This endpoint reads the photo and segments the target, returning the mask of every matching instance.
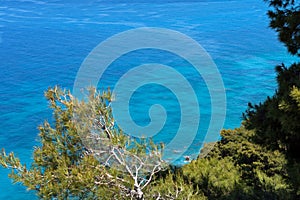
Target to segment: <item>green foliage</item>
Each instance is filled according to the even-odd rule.
[[[202,191],[208,199],[293,199],[293,192],[291,184],[289,182],[289,175],[286,167],[287,161],[284,154],[277,151],[268,150],[264,147],[258,144],[253,143],[252,139],[255,134],[254,131],[249,131],[242,127],[234,130],[224,130],[221,132],[222,140],[216,143],[212,152],[205,158],[200,158],[183,167],[183,173],[187,179],[191,181],[194,185]]]
[[[299,158],[298,144],[300,143],[300,124],[298,123],[300,120],[300,110],[299,103],[300,93],[298,88],[300,88],[300,81],[299,77],[300,73],[300,64],[295,64],[288,68],[282,66],[277,68],[278,90],[272,98],[268,97],[265,102],[258,105],[249,104],[249,107],[244,116],[245,118],[245,124],[248,129],[254,129],[256,133],[255,137],[255,141],[261,144],[264,144],[272,149],[278,149],[285,152],[294,158],[300,159]]]
[[[273,151],[273,154],[285,155],[286,157],[284,166],[279,163],[273,163],[283,168],[284,172],[277,169],[271,174],[260,169],[254,170],[258,179],[257,184],[266,191],[266,195],[270,195],[275,192],[282,195],[287,195],[286,198],[295,199],[300,198],[300,169],[299,165],[300,157],[299,151],[300,135],[300,90],[300,63],[295,63],[288,67],[283,64],[276,67],[278,88],[273,96],[267,98],[264,102],[253,106],[250,102],[244,117],[245,121],[244,124],[247,129],[254,131],[252,142],[263,147],[268,149],[269,152]],[[300,8],[299,1],[293,0],[266,0],[272,9],[268,13],[271,21],[269,26],[278,32],[280,41],[284,43],[291,54],[300,56]],[[284,181],[290,183],[288,188]]]
[[[49,102],[52,109],[55,123],[53,128],[47,121],[39,127],[41,146],[35,147],[32,166],[28,168],[20,163],[19,159],[15,157],[13,153],[7,155],[3,149],[0,158],[0,163],[3,167],[12,169],[10,176],[15,183],[21,183],[31,190],[35,190],[41,199],[132,199],[252,199],[291,199],[299,194],[299,166],[296,162],[290,166],[284,154],[277,150],[271,150],[254,142],[256,138],[256,132],[242,127],[234,130],[225,130],[221,132],[222,140],[216,143],[206,144],[198,159],[179,169],[170,169],[155,175],[164,168],[164,164],[160,159],[162,146],[156,145],[150,140],[142,139],[138,141],[125,135],[114,122],[110,109],[111,95],[110,91],[100,94],[90,88],[87,101],[79,101],[72,96],[69,91],[63,91],[56,87],[47,91],[45,95]],[[298,87],[292,87],[290,96],[295,102],[295,106],[299,106],[299,91]],[[284,110],[289,110],[288,103]],[[203,157],[203,153],[208,156]]]
[[[206,144],[197,159],[179,169],[170,169],[163,171],[166,167],[161,158],[163,146],[154,144],[151,140],[143,139],[138,140],[126,136],[114,121],[110,104],[113,98],[110,91],[99,93],[93,88],[89,89],[85,101],[80,101],[72,96],[70,92],[62,90],[57,87],[48,90],[45,94],[53,111],[54,125],[46,122],[38,128],[41,146],[35,147],[31,167],[24,166],[13,153],[6,154],[4,149],[0,155],[0,163],[3,167],[12,169],[10,176],[14,183],[21,183],[26,186],[28,190],[35,190],[41,199],[162,199],[166,200],[181,199],[199,200],[204,199],[300,199],[300,157],[299,153],[300,135],[300,63],[296,63],[287,68],[284,64],[276,67],[278,88],[274,96],[267,98],[265,102],[255,105],[250,104],[244,116],[244,121],[242,127],[232,130],[225,130],[221,132],[222,139],[215,143]],[[271,21],[270,26],[278,32],[280,41],[284,43],[291,54],[300,56],[300,9],[299,2],[294,0],[264,0],[270,4],[271,9],[268,13]]]
[[[274,29],[278,32],[279,38],[280,41],[284,43],[287,47],[289,52],[294,55],[300,55],[300,27],[299,29],[300,23],[300,10],[299,1],[295,0],[264,0],[269,3],[270,7],[274,9],[269,10],[268,14],[271,21],[270,22],[270,27]]]
[[[249,106],[244,116],[246,128],[255,130],[255,142],[267,146],[271,149],[278,149],[288,154],[291,158],[300,159],[300,155],[298,152],[298,145],[300,141],[300,126],[299,122],[300,118],[299,102],[300,96],[299,90],[300,86],[300,63],[296,63],[287,68],[284,64],[276,67],[278,88],[273,97],[267,97],[266,101],[257,105],[253,105],[249,102]],[[271,9],[268,14],[271,21],[269,25],[279,33],[279,38],[287,47],[289,52],[294,55],[300,55],[299,48],[300,50],[300,2],[295,0],[264,0],[270,4]]]
[[[290,190],[290,186],[286,184],[286,182],[282,176],[278,174],[272,175],[274,176],[269,176],[265,173],[259,170],[257,170],[256,173],[258,180],[258,182],[257,186],[262,188],[263,192],[264,190],[264,195],[265,199],[266,197],[273,198],[277,196],[273,195],[277,193],[280,198],[282,199],[286,199],[291,198],[288,192]]]
[[[264,147],[260,145],[253,143],[252,140],[255,135],[254,131],[249,131],[242,127],[232,130],[223,130],[221,133],[222,139],[213,153],[218,151],[218,155],[223,157],[230,156],[236,165],[239,166],[242,171],[242,175],[245,181],[250,177],[250,182],[246,184],[252,184],[251,182],[255,174],[255,170],[261,170],[270,176],[277,174],[286,174],[284,168],[287,162],[284,155],[278,151],[274,151],[268,150]]]
[[[147,192],[146,191],[147,197],[146,195],[147,199],[164,199],[169,200],[173,199],[192,200],[204,200],[208,198],[197,188],[194,188],[192,182],[185,180],[181,170],[176,170],[172,169],[174,170],[169,170],[165,172],[164,171],[164,175],[157,176],[148,189],[151,191]]]
[[[35,190],[40,198],[45,199],[55,198],[60,199],[126,199],[130,198],[141,199],[143,195],[142,189],[150,182],[153,175],[162,169],[164,163],[160,160],[161,154],[161,148],[147,140],[137,141],[123,134],[121,130],[114,124],[110,107],[111,97],[110,91],[101,93],[97,93],[93,88],[89,90],[87,101],[79,101],[73,97],[69,91],[64,91],[57,87],[48,90],[45,94],[53,111],[54,121],[55,123],[53,128],[47,121],[39,128],[39,134],[41,146],[35,147],[33,157],[34,161],[29,169],[20,163],[19,159],[15,157],[13,153],[6,155],[4,149],[0,156],[0,163],[3,167],[12,169],[10,176],[15,183],[21,183],[26,186],[29,190]]]
[[[183,175],[193,183],[195,187],[201,188],[201,191],[210,199],[223,199],[231,195],[231,194],[240,181],[241,176],[239,170],[235,167],[233,162],[227,157],[223,159],[219,159],[216,157],[212,157],[210,158],[193,161],[189,164],[183,167]]]

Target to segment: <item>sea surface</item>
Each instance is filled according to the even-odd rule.
[[[37,127],[45,120],[51,121],[52,111],[48,108],[48,104],[43,96],[48,87],[58,85],[64,88],[72,89],[75,78],[81,64],[92,49],[101,42],[113,35],[130,29],[144,27],[155,27],[171,29],[185,34],[200,43],[204,49],[208,52],[218,67],[225,85],[227,112],[224,128],[232,128],[240,126],[242,113],[247,107],[248,102],[258,103],[274,93],[276,86],[274,67],[283,62],[289,64],[293,59],[287,53],[283,45],[277,41],[277,37],[274,31],[268,28],[267,5],[261,0],[245,0],[241,1],[223,0],[209,0],[187,1],[158,0],[150,1],[142,0],[102,1],[90,0],[86,1],[40,0],[0,0],[0,133],[0,147],[9,152],[14,151],[21,161],[29,166],[32,160],[33,147],[39,145]],[[137,124],[145,125],[149,123],[148,109],[150,105],[162,102],[169,114],[166,123],[166,127],[157,139],[166,143],[178,127],[180,120],[178,116],[178,106],[169,106],[177,102],[176,97],[167,90],[158,86],[151,87],[147,85],[137,91],[132,101],[135,111],[132,115]],[[183,65],[188,64],[171,54],[162,56],[160,52],[146,51],[134,52],[126,58],[121,58],[113,63],[115,71],[110,72],[108,78],[103,81],[103,85],[98,85],[99,89],[109,86],[114,87],[114,82],[120,77],[119,73],[126,67],[149,61],[149,56],[154,57],[153,61],[171,65]],[[193,71],[186,71],[182,71],[192,83],[203,83],[203,88],[197,89],[200,97],[201,121],[198,136],[189,150],[189,155],[193,157],[197,156],[203,135],[207,129],[210,117],[210,101],[208,92],[202,79],[193,75]],[[0,169],[0,199],[35,199],[34,192],[27,192],[24,186],[11,184],[11,180],[7,178],[8,170]],[[154,98],[149,98],[149,92],[158,95]]]

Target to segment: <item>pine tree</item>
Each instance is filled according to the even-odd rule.
[[[0,158],[0,163],[3,167],[12,169],[10,176],[15,183],[21,183],[26,186],[28,190],[35,190],[40,198],[45,199],[50,199],[54,198],[61,199],[133,199],[144,199],[144,194],[143,192],[152,179],[154,174],[164,169],[165,165],[161,158],[162,146],[154,144],[151,140],[142,139],[138,140],[125,135],[122,131],[114,122],[110,105],[112,99],[112,95],[110,91],[99,93],[94,88],[89,89],[86,101],[80,101],[73,97],[70,91],[62,90],[57,87],[49,89],[45,94],[53,110],[54,122],[53,127],[48,121],[39,127],[39,134],[41,146],[35,147],[33,155],[34,160],[31,166],[22,165],[20,161],[13,153],[7,155],[3,149]]]

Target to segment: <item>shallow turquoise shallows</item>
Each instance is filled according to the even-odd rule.
[[[32,159],[33,145],[39,145],[37,136],[38,132],[36,127],[46,119],[50,121],[52,112],[49,108],[43,94],[49,86],[59,85],[65,88],[72,88],[77,72],[83,61],[92,49],[102,41],[113,35],[133,28],[146,27],[156,27],[172,29],[187,35],[201,44],[213,58],[222,76],[226,90],[227,102],[227,113],[224,128],[233,128],[240,125],[242,113],[246,108],[249,101],[257,103],[264,100],[267,95],[272,95],[276,86],[274,67],[282,62],[289,63],[294,59],[289,57],[284,47],[277,40],[276,34],[268,28],[267,7],[263,1],[251,0],[235,1],[223,0],[174,1],[170,0],[141,1],[137,0],[115,0],[110,3],[103,1],[90,0],[84,1],[42,0],[0,0],[0,147],[4,147],[8,151],[14,151],[21,160],[29,165]],[[149,121],[148,110],[150,105],[161,103],[166,109],[169,115],[165,127],[155,140],[167,142],[177,130],[180,117],[176,114],[180,111],[176,97],[167,89],[157,85],[153,86],[146,85],[135,92],[131,102],[133,108],[132,118],[140,125],[147,125]],[[171,66],[182,66],[190,64],[175,55],[145,49],[130,54],[117,60],[112,64],[114,71],[108,71],[99,88],[113,86],[123,70],[137,64],[146,63],[150,61]],[[210,101],[208,92],[202,79],[194,76],[194,71],[180,70],[192,83],[202,83],[203,88],[197,88],[201,115],[201,122],[197,137],[186,154],[195,158],[201,145],[201,139],[207,128],[210,116]],[[13,186],[7,176],[8,170],[0,169],[0,199],[35,199],[34,192],[27,192],[23,186],[17,185]],[[159,95],[148,99],[149,92]]]

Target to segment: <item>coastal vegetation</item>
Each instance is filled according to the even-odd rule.
[[[247,109],[243,115],[243,121],[240,127],[232,130],[221,130],[221,140],[209,146],[214,146],[205,157],[201,156],[182,167],[168,166],[161,158],[163,147],[162,143],[158,145],[147,139],[137,140],[126,136],[113,120],[110,104],[111,100],[111,95],[110,91],[100,93],[91,87],[87,92],[88,101],[80,101],[72,96],[71,92],[57,87],[49,88],[45,95],[53,111],[54,123],[45,122],[39,128],[40,146],[34,148],[33,161],[31,166],[22,165],[19,159],[12,153],[8,154],[3,150],[0,156],[0,163],[3,167],[12,169],[10,176],[14,183],[21,183],[30,190],[35,190],[38,197],[42,199],[196,199],[300,199],[300,156],[299,152],[300,136],[300,64],[295,63],[290,66],[283,64],[276,66],[278,88],[273,95],[257,105],[249,104]],[[270,6],[269,16],[271,21],[270,25],[278,34],[279,40],[283,42],[292,55],[300,56],[300,3],[293,0],[266,0]]]

